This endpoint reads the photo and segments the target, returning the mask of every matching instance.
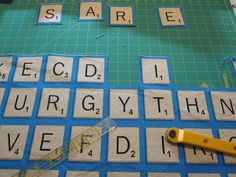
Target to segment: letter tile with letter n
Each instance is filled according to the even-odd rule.
[[[148,177],[180,177],[182,176],[178,173],[148,173]]]
[[[99,172],[84,171],[68,171],[67,170],[66,177],[99,177]]]
[[[0,82],[6,82],[8,79],[12,64],[13,58],[13,56],[0,56]]]
[[[135,128],[119,127],[113,132],[109,133],[108,138],[108,161],[111,162],[139,162],[140,160],[140,152],[139,133],[139,128]]]
[[[214,110],[215,117],[217,120],[224,121],[236,121],[236,92],[228,92],[212,91],[211,94],[211,98]]]
[[[37,23],[40,24],[61,24],[62,22],[63,9],[63,5],[61,4],[41,4],[39,8],[38,20]]]
[[[117,119],[136,119],[139,117],[138,106],[138,91],[136,90],[119,90],[114,89],[110,90],[110,118]]]
[[[65,127],[63,126],[36,126],[34,134],[33,144],[32,144],[30,156],[30,160],[39,160],[43,158],[43,157],[47,155],[55,149],[63,145],[64,133]],[[58,158],[61,154],[59,151],[58,156]]]
[[[17,65],[13,81],[20,82],[37,82],[39,81],[40,73],[42,62],[42,57],[36,57],[31,56],[33,57],[19,57],[17,63]]]
[[[36,89],[34,88],[12,88],[8,97],[8,99],[4,114],[4,117],[31,117],[34,105],[36,94]]]
[[[76,93],[74,108],[74,117],[79,118],[102,118],[103,116],[103,96],[104,92],[103,89],[78,89],[77,88]]]
[[[107,177],[140,177],[140,173],[136,172],[108,172],[107,175]]]
[[[41,102],[40,104],[38,116],[41,117],[58,117],[63,118],[67,116],[68,103],[69,99],[69,95],[70,89],[68,88],[44,88],[42,92]]]
[[[168,27],[169,26],[184,26],[185,24],[183,16],[180,8],[179,7],[173,8],[166,8],[160,7],[162,8],[158,8],[159,15],[160,17],[161,25],[164,26]]]
[[[45,82],[70,82],[71,80],[72,71],[73,63],[74,58],[73,57],[55,56],[48,56],[47,60],[46,73],[45,78]]]
[[[132,6],[111,6],[109,9],[109,14],[110,20],[109,18],[110,24],[110,26],[135,26],[135,22],[134,11]]]
[[[79,59],[79,64],[77,80],[79,82],[85,82],[100,83],[104,83],[105,64],[105,58],[87,57],[83,57]]]
[[[81,21],[97,21],[102,20],[103,17],[102,2],[90,1],[92,2],[85,1],[87,2],[80,2],[79,12],[78,16],[79,14],[78,20]]]
[[[204,91],[179,91],[177,92],[178,96],[179,106],[180,116],[182,120],[209,120],[209,115],[206,100]]]
[[[26,142],[28,133],[29,126],[7,126],[3,125],[1,126],[0,127],[0,153],[0,159],[3,160],[21,160],[23,156]]]
[[[18,175],[20,170],[14,169],[0,169],[0,176],[3,177],[11,177],[17,174],[18,172]]]
[[[148,58],[143,57],[141,60],[142,66],[142,75],[143,83],[146,84],[170,84],[169,71],[168,67],[168,63],[167,59],[163,59],[158,57]]]

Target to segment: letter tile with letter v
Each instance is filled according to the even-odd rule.
[[[85,1],[87,2],[80,2],[79,7],[79,12],[78,16],[79,14],[78,20],[81,21],[98,21],[102,20],[103,16],[102,2],[96,1],[98,2],[94,1],[90,1],[92,2]]]
[[[12,64],[13,58],[13,56],[0,56],[0,82],[6,82],[8,79]]]
[[[63,7],[63,5],[61,4],[41,4],[39,8],[37,24],[62,24]]]
[[[66,177],[99,177],[99,172],[84,171],[68,171],[67,170]]]

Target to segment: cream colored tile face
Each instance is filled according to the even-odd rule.
[[[185,146],[185,154],[187,163],[202,164],[216,164],[218,160],[217,159],[216,153],[212,151],[204,149],[205,148],[199,148],[194,146],[186,145]],[[212,130],[210,129],[185,129],[196,133],[199,133],[208,136],[212,137]]]
[[[110,25],[123,25],[130,26],[134,25],[134,16],[132,7],[110,7]]]
[[[45,82],[70,82],[71,80],[72,71],[73,63],[73,57],[54,56],[48,56],[47,65],[46,69]]]
[[[18,173],[19,175],[19,170],[15,170],[9,169],[10,170],[6,169],[0,169],[0,177],[12,177],[12,176],[17,174]]]
[[[74,108],[74,117],[79,118],[102,118],[103,116],[103,97],[104,91],[101,89],[77,89],[76,92]]]
[[[39,160],[43,157],[48,154],[55,149],[63,145],[64,131],[64,126],[36,126],[34,134],[34,137],[30,155],[30,160]]]
[[[87,146],[89,143],[87,139],[90,138],[91,138],[96,135],[90,134],[84,134],[81,136],[81,140],[77,143],[81,144],[80,149],[80,151],[69,158],[70,161],[79,161],[92,162],[96,162],[100,161],[101,142],[101,139],[97,140],[97,141],[92,143],[91,145]],[[72,139],[80,135],[91,127],[72,127],[72,131],[71,138]],[[101,133],[102,131],[100,127],[96,127],[99,132]],[[87,148],[84,148],[85,147]]]
[[[168,120],[173,120],[174,118],[173,106],[172,97],[171,91],[165,90],[144,90],[144,94],[145,112],[145,118],[148,119]]]
[[[4,117],[29,117],[32,115],[32,111],[34,106],[34,103],[36,95],[36,89],[34,88],[12,88],[8,97],[8,99],[4,115]]]
[[[20,82],[37,82],[39,81],[40,73],[42,62],[42,57],[19,57],[17,63],[17,65],[13,81]]]
[[[0,82],[6,82],[8,79],[10,71],[12,64],[13,57],[11,56],[0,56]]]
[[[69,95],[70,89],[60,88],[44,88],[42,92],[42,94],[40,106],[38,116],[41,117],[60,117],[62,118],[67,116],[67,114]]]
[[[4,88],[0,88],[0,104],[1,106],[3,96],[4,96],[5,89]]]
[[[234,70],[236,71],[236,61],[233,61]]]
[[[158,59],[160,58],[152,59],[147,59],[143,58],[142,61],[142,71],[143,83],[146,84],[168,84],[170,83],[168,69],[167,60],[165,59]]]
[[[105,64],[105,59],[103,58],[80,58],[79,61],[79,66],[77,80],[79,82],[89,82],[98,83],[102,83],[104,82]]]
[[[148,177],[180,177],[182,176],[178,173],[148,173]]]
[[[56,5],[52,4],[44,4],[46,5],[42,5],[40,9],[39,14],[38,23],[57,23],[61,22],[62,14],[62,7],[64,7],[60,4]]]
[[[236,130],[234,129],[219,129],[219,131],[220,139],[231,142],[236,143]],[[227,164],[236,164],[236,157],[233,157],[229,155],[224,154],[224,162]]]
[[[211,97],[214,110],[215,117],[217,120],[228,121],[236,121],[236,92],[222,92],[212,91],[211,93]]]
[[[134,172],[108,172],[107,175],[107,177],[140,177],[140,173]]]
[[[23,156],[25,147],[25,145],[27,138],[29,126],[0,126],[0,153],[0,159],[3,160],[21,160]]]
[[[196,173],[198,174],[191,173],[187,175],[189,176],[187,177],[221,177],[221,175],[219,174],[212,174],[206,173],[207,174],[202,174]]]
[[[228,174],[228,177],[236,177],[236,174]]]
[[[67,177],[99,177],[99,172],[95,172],[83,171],[67,171],[66,176]]]
[[[80,8],[79,19],[82,20],[101,20],[102,18],[102,2],[80,2]]]
[[[178,96],[179,105],[180,115],[182,120],[209,120],[209,117],[208,110],[206,102],[205,95],[203,91],[179,91],[177,92]]]
[[[164,26],[184,26],[185,24],[180,8],[158,8],[161,21],[163,27]]]
[[[178,163],[179,161],[178,149],[177,145],[171,144],[166,141],[165,137],[165,133],[167,129],[161,128],[147,128],[146,131],[146,137],[147,157],[147,161],[150,163]]]
[[[138,110],[138,94],[137,90],[110,90],[110,116],[108,117],[115,119],[137,119],[139,115]]]
[[[46,172],[43,174],[39,176],[41,177],[58,177],[59,171],[54,170],[50,170]],[[29,177],[34,176],[38,176],[38,174],[39,174],[37,170],[27,170],[26,173],[26,177],[29,176]]]
[[[139,129],[137,128],[116,128],[116,130],[110,134],[109,132],[108,143],[108,161],[111,162],[139,162],[140,158],[139,133]]]

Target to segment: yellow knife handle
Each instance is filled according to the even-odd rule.
[[[236,156],[236,143],[229,142],[218,139],[203,135],[195,133],[181,129],[175,128],[171,128],[167,130],[166,134],[167,140],[168,140],[173,143],[181,143],[195,146],[212,150]]]

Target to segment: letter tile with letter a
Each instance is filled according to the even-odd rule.
[[[188,177],[221,177],[221,175],[219,174],[212,174],[208,173],[204,174],[200,173],[202,174],[198,173],[193,174],[195,173],[190,173],[189,172]]]
[[[182,176],[178,173],[148,173],[148,177],[180,177]]]
[[[102,2],[90,1],[92,2],[85,1],[87,2],[80,2],[79,13],[79,18],[78,16],[79,21],[83,21],[84,20],[89,21],[87,20],[92,21],[97,21],[102,20],[103,16],[102,6]]]
[[[214,110],[215,117],[217,120],[226,121],[236,121],[236,92],[224,92],[212,91],[211,93],[211,97]]]
[[[110,22],[110,26],[135,26],[135,21],[133,7],[131,6],[123,6],[125,7],[119,6],[112,6],[111,8],[110,6],[109,12]]]
[[[102,118],[103,116],[103,92],[105,92],[101,89],[77,89],[76,91],[76,95],[74,107],[74,117],[79,118]]]
[[[3,177],[11,177],[17,174],[19,174],[19,171],[21,170],[9,169],[0,169],[0,176]]]
[[[140,177],[140,173],[136,172],[108,172],[107,175],[107,177]]]
[[[34,88],[12,88],[8,97],[8,99],[4,114],[4,117],[31,117],[34,105],[36,94],[36,89]]]
[[[119,90],[114,89],[110,90],[110,118],[117,119],[137,119],[139,115],[138,108],[138,91],[136,90]]]
[[[62,20],[63,6],[62,4],[42,4],[41,6],[40,4],[39,11],[38,20],[38,24],[61,24]]]
[[[79,59],[79,64],[77,80],[79,82],[83,82],[100,83],[104,83],[105,64],[105,58],[88,58],[84,57]]]
[[[109,133],[108,140],[108,161],[111,162],[138,162],[140,161],[140,157],[139,128],[134,128],[120,127],[115,129],[115,131],[111,133]]]
[[[179,161],[178,149],[177,145],[173,144],[167,142],[164,135],[167,130],[168,129],[160,128],[147,128],[146,130],[146,134],[147,160],[150,163],[178,163]]]
[[[185,24],[183,16],[180,8],[158,8],[158,10],[161,22],[161,25],[164,26],[168,27],[169,26],[184,26]]]
[[[75,161],[92,162],[96,162],[100,161],[101,142],[101,138],[95,142],[92,142],[89,140],[93,138],[93,136],[97,136],[97,134],[95,135],[91,133],[89,132],[91,131],[87,131],[88,133],[86,134],[86,130],[87,130],[92,127],[84,127],[81,126],[77,127],[72,127],[71,140],[79,135],[81,135],[81,139],[79,140],[76,137],[76,141],[77,140],[81,142],[77,142],[77,144],[80,144],[79,151],[78,153],[74,154],[71,156],[69,158],[70,161]],[[103,133],[100,127],[95,127],[99,134]]]
[[[42,57],[19,57],[17,63],[17,65],[13,81],[18,82],[37,82],[39,81],[40,73],[42,62]]]
[[[63,145],[64,133],[65,127],[63,126],[36,126],[34,134],[34,137],[30,155],[30,160],[39,160],[43,157],[47,155],[52,151],[57,148]],[[61,154],[59,151],[58,156],[58,158]]]
[[[204,91],[179,91],[177,92],[178,96],[179,106],[180,115],[182,120],[209,120],[209,115]]]
[[[0,82],[6,82],[8,79],[12,64],[13,58],[12,56],[0,56]]]
[[[3,125],[1,126],[0,127],[0,153],[0,159],[3,160],[21,160],[23,156],[26,142],[28,133],[29,126],[7,126]]]
[[[146,84],[170,84],[170,80],[169,76],[168,65],[167,59],[157,58],[143,58],[141,59],[142,67],[142,75],[143,83]]]
[[[55,56],[48,56],[47,63],[45,79],[45,82],[70,82],[71,80],[72,71],[73,63],[73,57]]]
[[[69,95],[70,89],[68,88],[44,88],[42,94],[40,106],[38,116],[41,117],[58,117],[63,118],[67,116],[67,114]]]
[[[99,172],[84,171],[68,171],[67,170],[66,177],[99,177]]]

